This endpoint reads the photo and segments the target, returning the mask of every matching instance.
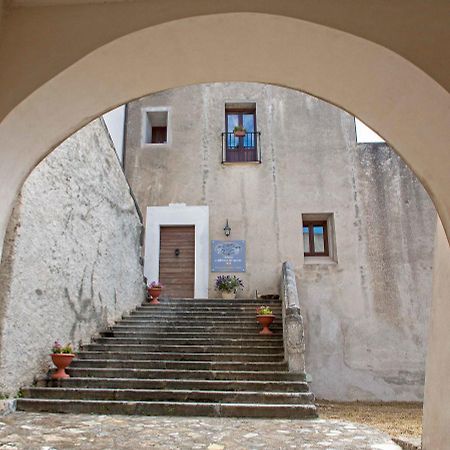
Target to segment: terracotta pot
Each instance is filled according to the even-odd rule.
[[[161,293],[162,289],[160,288],[148,287],[148,293],[151,298],[150,304],[160,304],[159,300],[158,299]]]
[[[236,297],[236,293],[234,292],[230,292],[222,291],[221,294],[223,299],[235,299]]]
[[[52,375],[52,379],[63,379],[71,377],[65,372],[65,368],[70,364],[75,356],[75,354],[53,353],[50,355],[54,364],[57,368],[57,371]]]
[[[269,328],[275,317],[274,315],[257,315],[257,320],[263,327],[259,334],[264,335],[272,335],[273,333]]]
[[[234,136],[237,137],[245,137],[246,133],[246,131],[241,130],[239,131],[234,131]]]

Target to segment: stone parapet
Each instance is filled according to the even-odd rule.
[[[284,343],[285,359],[288,365],[289,371],[295,373],[305,372],[305,352],[304,331],[299,299],[295,277],[295,272],[290,262],[284,262],[282,267],[281,288],[280,290],[282,302],[283,328]]]

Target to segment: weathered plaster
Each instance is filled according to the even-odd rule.
[[[227,218],[232,229],[230,239],[245,239],[247,243],[247,272],[239,275],[245,282],[244,296],[251,297],[256,293],[277,293],[282,261],[290,260],[296,271],[305,329],[307,371],[313,375],[313,390],[321,397],[341,399],[421,400],[423,392],[425,334],[431,290],[432,252],[436,213],[424,189],[398,156],[385,145],[356,145],[353,117],[339,109],[308,95],[280,87],[251,83],[199,85],[161,92],[129,104],[128,114],[125,171],[141,208],[181,202],[191,205],[208,205],[210,212],[210,239],[224,239],[223,228]],[[221,165],[221,134],[224,130],[224,110],[226,102],[256,102],[258,128],[261,132],[262,165]],[[337,263],[304,264],[300,217],[309,213],[333,213]],[[172,119],[172,143],[151,148],[141,146],[141,111],[147,107],[170,106]],[[209,273],[209,296],[216,296],[213,287],[216,274]]]
[[[445,333],[449,329],[450,319],[450,279],[448,275],[450,268],[450,247],[446,238],[442,223],[438,220],[435,244],[433,283],[433,301],[429,332],[429,340],[427,356],[423,426],[423,450],[446,449],[450,446],[450,406],[447,400],[450,395],[450,345]]]
[[[31,384],[35,375],[45,373],[49,366],[48,353],[54,341],[71,342],[77,347],[80,342],[87,342],[91,336],[143,300],[143,285],[142,268],[139,264],[140,249],[139,240],[141,225],[124,176],[103,122],[96,120],[63,143],[34,170],[23,186],[9,224],[4,256],[0,271],[0,306],[1,341],[0,352],[0,391],[11,394],[25,384]]]
[[[280,296],[282,303],[283,334],[285,359],[288,365],[289,371],[295,373],[305,373],[305,347],[303,318],[301,314],[300,302],[297,289],[295,272],[292,266],[289,262],[284,262],[282,266],[282,270],[280,290]]]

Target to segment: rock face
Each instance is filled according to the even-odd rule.
[[[31,383],[36,374],[44,374],[50,365],[48,354],[54,341],[71,342],[77,347],[82,342],[87,342],[91,336],[143,301],[144,296],[142,268],[140,264],[140,244],[141,222],[126,181],[103,122],[96,120],[69,138],[39,164],[24,183],[9,223],[0,272],[0,393],[8,395],[15,393],[20,387]]]

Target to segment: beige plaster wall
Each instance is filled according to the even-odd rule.
[[[307,348],[307,366],[313,377],[313,388],[320,397],[339,399],[419,400],[423,394],[425,334],[431,291],[433,237],[436,217],[432,204],[421,184],[387,145],[356,145],[354,118],[339,109],[313,97],[288,89],[253,83],[199,85],[162,92],[129,104],[125,161],[126,174],[142,210],[149,206],[162,206],[182,202],[188,205],[208,205],[210,213],[210,239],[224,239],[223,228],[227,218],[232,229],[230,238],[247,240],[247,272],[239,275],[245,282],[244,296],[251,297],[256,293],[277,293],[282,261],[292,261],[296,270],[301,301],[304,308]],[[221,165],[221,134],[224,130],[225,103],[256,102],[257,126],[261,133],[262,165]],[[304,264],[301,228],[302,213],[334,213],[338,263]],[[159,107],[169,109],[169,145],[143,145],[143,116],[145,109]],[[209,296],[215,296],[214,281],[217,274],[209,273]]]
[[[89,121],[115,106],[148,93],[180,85],[207,81],[256,80],[302,89],[351,111],[388,140],[413,169],[428,191],[438,210],[448,239],[450,227],[450,189],[448,147],[450,140],[450,100],[448,84],[450,58],[446,57],[450,48],[442,43],[448,42],[448,2],[444,0],[429,2],[404,0],[367,8],[357,0],[337,5],[335,1],[308,3],[286,0],[274,2],[221,2],[173,0],[169,2],[134,2],[137,9],[125,10],[131,3],[119,6],[101,5],[102,9],[93,9],[92,5],[57,7],[16,8],[8,18],[8,30],[0,29],[0,65],[4,70],[0,71],[1,110],[7,115],[0,124],[1,159],[0,172],[0,234],[2,243],[15,198],[28,174],[51,149]],[[247,56],[243,64],[232,65],[234,50],[246,42]],[[228,14],[201,18],[193,15],[215,14],[220,12]],[[154,26],[165,21],[175,21],[168,27]],[[230,45],[224,47],[225,35]],[[423,32],[417,34],[417,23]],[[159,61],[157,71],[152,63]]]
[[[434,201],[446,229],[450,220],[448,163],[450,96],[443,88],[407,60],[381,46],[334,29],[287,17],[243,12],[183,19],[153,26],[113,41],[83,57],[38,88],[37,76],[47,71],[49,63],[25,72],[26,86],[33,92],[4,118],[0,125],[1,159],[0,178],[8,181],[0,186],[0,231],[4,232],[15,195],[26,176],[48,151],[84,124],[112,107],[145,94],[176,86],[208,81],[249,80],[284,85],[309,92],[351,111],[387,139],[415,171]],[[5,60],[14,68],[21,52],[17,50],[18,41],[13,32],[2,37]],[[48,50],[50,43],[63,41],[50,32],[56,23],[60,34],[65,36],[63,22],[46,23],[49,34],[34,40]],[[10,24],[13,30],[25,24],[41,27],[41,9],[33,9],[36,18],[23,11],[26,23],[17,16]],[[246,41],[247,56],[244,63],[236,66],[234,49],[241,46]],[[59,61],[75,47],[67,46],[53,53],[50,62]],[[9,96],[17,90],[7,88],[1,100],[12,106],[16,102]],[[85,34],[98,29],[88,24]],[[31,54],[20,59],[30,64]],[[70,18],[74,20],[73,10],[65,10]],[[77,34],[71,37],[71,42],[80,42]]]
[[[450,347],[448,335],[450,320],[450,279],[448,275],[450,271],[450,248],[441,223],[438,221],[435,245],[435,253],[433,279],[433,306],[430,323],[425,385],[425,394],[423,428],[423,450],[445,449],[449,448],[450,438],[450,406],[448,400],[450,396]]]
[[[63,343],[71,341],[77,349],[80,342],[88,342],[91,336],[143,301],[144,297],[142,268],[139,263],[140,250],[139,241],[141,224],[127,184],[105,126],[100,120],[96,120],[63,143],[40,164],[27,179],[18,198],[9,224],[5,250],[0,270],[0,393],[12,395],[22,386],[31,384],[33,377],[44,375],[51,364],[48,354],[54,341],[59,338]]]

